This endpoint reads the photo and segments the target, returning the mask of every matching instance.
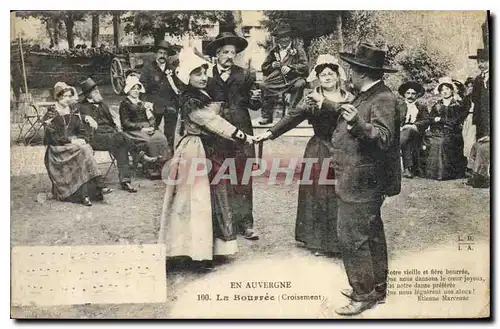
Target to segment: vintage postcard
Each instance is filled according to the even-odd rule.
[[[490,17],[488,11],[222,11],[27,11],[11,11],[10,131],[11,219],[11,319],[382,319],[491,318],[490,122]]]

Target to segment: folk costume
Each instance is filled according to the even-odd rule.
[[[468,167],[471,172],[471,176],[468,181],[468,184],[474,187],[482,188],[490,186],[490,163],[491,159],[490,152],[490,92],[489,67],[474,79],[473,89],[471,97],[474,104],[473,123],[476,127],[476,143],[472,146],[468,163]],[[469,56],[469,58],[484,61],[489,61],[489,54],[488,49],[478,49],[476,56]]]
[[[154,107],[153,113],[155,117],[155,127],[159,129],[162,118],[164,122],[164,126],[163,130],[171,149],[174,150],[174,138],[179,108],[179,98],[185,86],[179,79],[176,74],[177,65],[168,65],[168,63],[161,64],[154,60],[145,64],[141,73],[141,82],[143,82],[146,92],[144,95],[144,100],[153,103]],[[167,56],[177,56],[177,52],[179,51],[179,47],[163,40],[158,43],[157,49],[163,49],[167,50]]]
[[[90,77],[81,83],[82,95],[86,96],[79,104],[80,113],[90,116],[97,122],[97,128],[92,133],[90,140],[90,144],[94,151],[109,151],[116,160],[119,172],[119,181],[122,188],[127,191],[133,193],[138,191],[130,185],[132,170],[129,160],[129,153],[136,153],[135,146],[125,134],[119,130],[115,122],[108,106],[102,99],[96,102],[88,94],[98,86]]]
[[[286,93],[290,93],[290,100],[289,104],[290,108],[295,107],[298,102],[302,97],[306,83],[305,79],[308,73],[308,67],[307,56],[303,48],[292,42],[283,50],[279,44],[272,48],[266,58],[262,65],[262,71],[264,76],[263,91],[262,120],[259,124],[267,124],[273,122],[273,111],[279,99]],[[292,32],[289,26],[283,25],[277,28],[273,33],[276,37],[291,36]],[[280,68],[284,66],[288,66],[291,70],[287,74],[283,74]],[[281,67],[273,68],[272,63],[278,61]]]
[[[163,164],[171,158],[173,152],[165,136],[160,131],[155,128],[155,119],[150,108],[146,108],[146,104],[139,99],[128,95],[120,104],[119,110],[122,129],[126,137],[135,145],[135,150],[140,154],[132,156],[136,159],[143,159],[144,157],[141,152],[143,152],[148,156],[153,158],[154,163],[150,165],[150,161],[143,161],[143,167],[147,170],[146,174],[151,178],[159,178]],[[128,76],[123,92],[127,95],[134,86],[140,86],[140,92],[144,93],[144,87],[135,76]],[[150,128],[152,132],[145,132],[142,128]]]
[[[432,107],[429,116],[430,129],[425,132],[424,141],[425,150],[424,154],[425,160],[425,176],[432,179],[443,180],[461,178],[465,175],[466,159],[463,154],[464,143],[462,133],[462,125],[467,115],[467,113],[461,101],[452,96],[448,99],[439,99]],[[450,78],[440,78],[437,90],[446,85],[451,89],[455,91],[456,89]],[[438,122],[435,118],[439,118]]]
[[[332,136],[333,154],[333,163],[336,180],[335,190],[338,200],[338,231],[343,262],[351,289],[341,292],[351,299],[350,305],[335,310],[340,315],[356,315],[371,307],[385,299],[387,284],[388,265],[386,241],[381,214],[381,207],[386,196],[399,195],[401,188],[401,177],[399,144],[400,116],[395,95],[381,80],[362,86],[360,92],[351,104],[358,110],[358,114],[349,123],[340,115]],[[362,42],[355,54],[340,53],[340,57],[358,70],[385,72],[397,71],[384,65],[385,51],[378,49],[371,45]],[[322,109],[340,114],[341,107],[325,98],[320,104]]]
[[[255,89],[255,79],[249,71],[234,64],[229,69],[224,69],[219,65],[215,65],[211,70],[211,75],[206,90],[214,102],[222,102],[221,116],[233,125],[248,135],[254,135],[249,110],[259,110],[262,105],[261,101],[251,99],[251,91]],[[238,184],[232,186],[233,190],[231,194],[232,202],[240,231],[246,238],[257,239],[258,236],[254,229],[252,178],[248,182],[242,183],[247,159],[256,157],[254,146],[235,143],[231,141],[222,139],[218,150],[226,157],[234,159],[237,174]],[[234,45],[238,53],[244,50],[248,44],[246,40],[230,32],[223,32],[207,45],[206,51],[209,56],[216,56],[217,49],[226,44]]]
[[[82,116],[74,106],[62,106],[58,101],[54,106],[49,108],[43,119],[46,128],[44,141],[47,146],[44,161],[52,187],[52,191],[55,198],[62,201],[68,201],[91,206],[91,200],[103,200],[104,181],[93,155],[93,151],[90,145],[90,127],[86,125]],[[75,95],[75,90],[64,83],[59,82],[55,85],[54,92],[56,98],[67,90],[72,90]]]
[[[230,180],[215,178],[225,158],[218,152],[220,137],[236,143],[242,143],[247,139],[247,135],[224,119],[219,114],[221,107],[202,89],[189,85],[181,97],[181,112],[179,128],[180,137],[171,164],[167,165],[163,177],[167,184],[161,217],[158,243],[165,244],[167,257],[188,256],[193,260],[212,260],[214,255],[231,255],[238,251],[236,236],[236,223],[230,197]],[[190,74],[196,69],[208,65],[207,61],[186,50],[182,50],[180,57],[179,76],[185,84],[189,84]],[[210,170],[204,174],[194,179],[192,165],[196,161]],[[207,168],[205,161],[210,163]]]
[[[334,185],[328,185],[321,182],[321,174],[323,163],[331,158],[333,151],[331,141],[332,135],[338,120],[338,113],[318,112],[314,106],[308,105],[305,96],[295,108],[291,109],[279,122],[269,129],[272,134],[270,139],[275,139],[307,119],[314,129],[314,136],[308,141],[304,153],[304,159],[318,159],[316,164],[312,166],[309,176],[303,178],[306,164],[303,164],[301,171],[301,179],[313,181],[311,185],[303,184],[299,186],[298,204],[295,231],[295,240],[304,243],[307,248],[314,251],[319,255],[323,253],[340,253],[337,231],[337,199]],[[316,68],[321,65],[326,64],[334,66],[340,79],[345,80],[345,75],[336,58],[330,55],[320,55],[307,81],[313,82],[321,72],[316,72]],[[346,101],[352,101],[353,95],[343,90],[339,90],[339,98],[335,99],[324,93],[322,87],[317,87],[316,91],[320,93],[333,102]],[[335,177],[333,168],[329,167],[326,178],[331,180]]]
[[[400,145],[403,164],[404,176],[411,179],[414,175],[423,176],[420,163],[421,159],[420,154],[423,135],[429,124],[428,119],[429,114],[426,105],[416,101],[411,102],[405,100],[399,101],[401,118]],[[398,90],[399,94],[404,98],[407,90],[412,88],[417,94],[417,98],[423,97],[425,91],[424,87],[417,82],[409,81],[401,85]]]

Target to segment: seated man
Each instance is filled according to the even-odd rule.
[[[421,173],[419,157],[420,150],[422,143],[423,134],[429,125],[428,118],[428,111],[426,106],[415,101],[424,95],[425,91],[422,85],[416,82],[410,81],[401,85],[398,90],[399,94],[404,98],[404,102],[400,102],[401,127],[400,136],[400,145],[403,163],[403,176],[406,178],[411,178]]]
[[[295,107],[298,102],[301,98],[306,84],[305,78],[308,73],[307,60],[307,56],[304,50],[293,43],[291,36],[292,31],[289,26],[281,25],[273,33],[277,40],[278,45],[270,50],[262,66],[262,71],[264,76],[263,93],[262,120],[258,122],[260,125],[269,124],[273,122],[273,112],[278,100],[286,93],[290,93],[290,107]]]
[[[91,78],[89,78],[80,84],[84,98],[80,103],[79,107],[82,114],[91,116],[97,123],[97,126],[92,135],[90,144],[94,150],[103,151],[109,151],[117,161],[119,172],[119,180],[122,189],[128,192],[133,193],[138,192],[135,188],[131,186],[131,170],[129,160],[129,152],[134,152],[134,145],[124,133],[118,130],[117,126],[108,107],[104,102],[97,85]]]

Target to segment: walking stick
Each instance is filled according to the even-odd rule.
[[[282,60],[280,55],[278,50],[278,52],[275,52],[275,56],[280,63],[280,70],[281,76],[284,81],[285,84],[288,84],[286,77],[281,70],[281,60]],[[275,36],[274,38],[273,36],[273,49],[276,48]]]

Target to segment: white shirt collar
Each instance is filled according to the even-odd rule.
[[[137,104],[141,102],[139,98],[134,98],[130,96],[127,96],[127,97],[133,104]]]
[[[228,69],[223,68],[220,64],[217,64],[217,69],[219,73],[226,72],[230,72],[231,68],[230,66]]]
[[[282,49],[281,45],[278,45],[278,49],[281,51],[287,51],[291,48],[292,42],[290,42],[287,47],[283,48]]]
[[[159,63],[157,60],[156,62],[157,64],[162,71],[165,71],[166,63]]]
[[[365,92],[367,91],[379,82],[382,80],[379,80],[381,79],[377,80],[371,83],[367,84],[364,85],[360,90],[360,92]]]

